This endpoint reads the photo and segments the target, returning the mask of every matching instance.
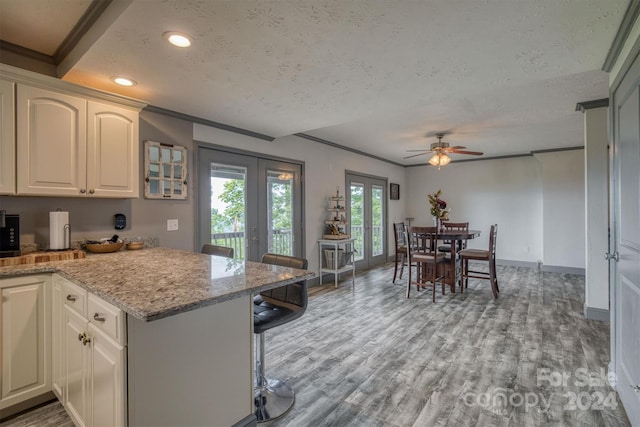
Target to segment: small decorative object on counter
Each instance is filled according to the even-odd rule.
[[[99,241],[91,240],[85,240],[84,247],[87,251],[94,253],[108,253],[115,252],[121,249],[124,244],[123,240],[120,240],[118,235],[114,235],[110,238],[104,238]]]
[[[343,239],[347,239],[351,236],[345,232],[347,224],[345,213],[345,197],[340,195],[339,186],[337,186],[335,196],[329,198],[329,205],[328,209],[329,213],[329,218],[325,222],[327,230],[323,237],[325,239],[339,240]]]

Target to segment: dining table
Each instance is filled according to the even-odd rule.
[[[450,285],[451,292],[455,294],[455,285],[461,278],[462,270],[462,266],[458,258],[457,253],[461,248],[464,241],[480,237],[481,231],[469,229],[470,230],[445,230],[439,231],[438,236],[439,240],[450,242],[451,248],[450,252],[451,254],[449,263],[445,265],[444,280],[446,284]]]

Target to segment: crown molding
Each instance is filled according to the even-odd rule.
[[[609,98],[602,98],[604,99],[593,100],[591,101],[577,102],[575,111],[579,111],[583,113],[587,110],[591,109],[607,107],[609,106]]]
[[[610,72],[619,57],[625,42],[635,23],[640,13],[640,0],[631,0],[624,15],[621,23],[615,36],[602,67],[602,70],[606,72]]]

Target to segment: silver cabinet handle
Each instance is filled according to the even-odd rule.
[[[612,253],[610,253],[608,252],[604,254],[605,259],[608,260],[615,260],[617,263],[619,260],[619,255],[617,251],[616,251]]]
[[[98,313],[94,313],[93,319],[96,321],[101,322],[105,322],[106,320],[106,318],[99,315],[101,314]]]
[[[631,388],[636,392],[640,393],[640,385],[630,385]]]
[[[67,295],[66,298],[67,301],[74,302],[77,300],[77,297],[73,295]]]

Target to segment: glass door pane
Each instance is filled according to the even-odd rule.
[[[354,246],[356,250],[355,259],[357,269],[368,268],[386,262],[386,234],[386,192],[387,184],[384,179],[352,173],[347,173],[347,205],[349,209],[349,221],[351,237],[355,239]]]
[[[376,257],[384,254],[384,209],[383,202],[384,204],[383,196],[384,192],[382,187],[378,185],[371,185],[371,219],[372,247],[372,256]]]
[[[294,173],[269,170],[267,172],[267,205],[268,227],[268,252],[291,256],[294,254],[293,241],[293,204],[292,191],[294,179]]]
[[[365,254],[364,247],[364,224],[365,219],[364,206],[364,184],[355,182],[350,182],[350,221],[351,237],[355,239],[354,244],[355,253],[354,256],[355,262],[363,259]]]
[[[211,211],[211,236],[210,243],[234,248],[234,257],[238,259],[245,259],[245,252],[246,208],[247,192],[246,182],[247,176],[247,168],[211,163],[210,175],[211,191],[210,201]]]

